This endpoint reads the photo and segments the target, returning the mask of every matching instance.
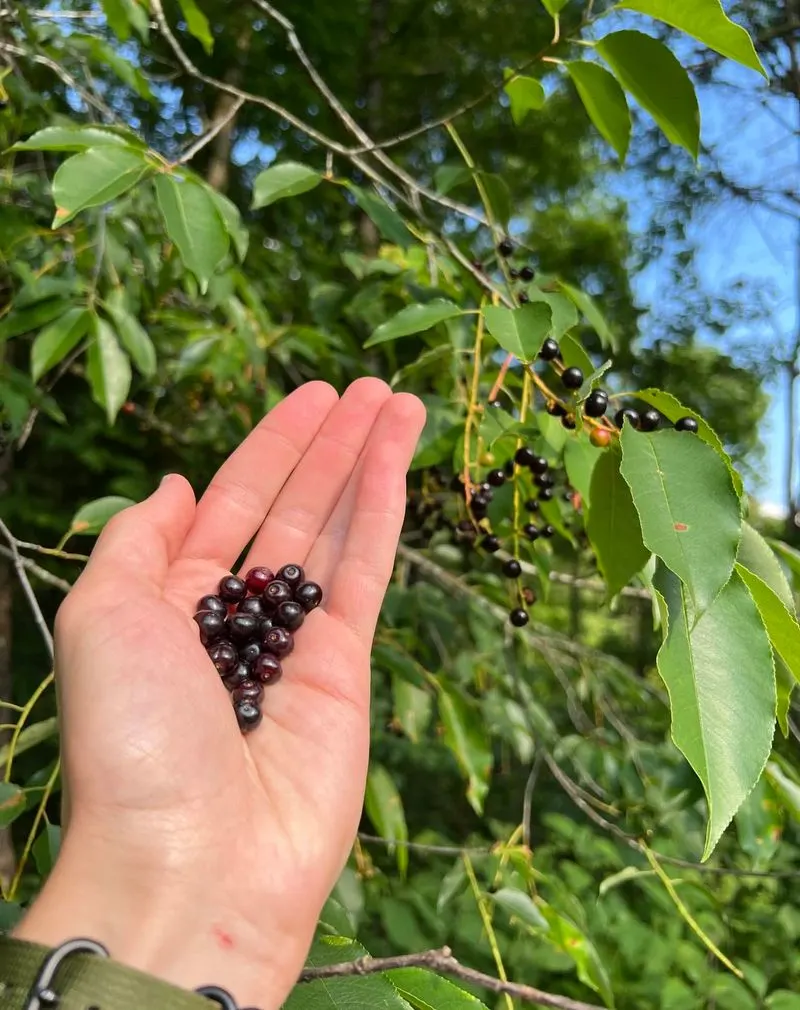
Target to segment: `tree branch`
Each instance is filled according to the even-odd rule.
[[[178,159],[177,164],[185,164],[191,161],[200,150],[213,141],[218,134],[231,122],[246,103],[246,98],[239,97],[226,113],[212,124],[211,128],[193,144],[184,151]]]
[[[29,603],[35,622],[39,628],[51,659],[55,658],[54,653],[53,639],[27,575],[26,568],[17,548],[16,541],[4,522],[0,519],[0,532],[8,543],[12,561],[18,577]]]
[[[503,981],[463,965],[454,958],[450,949],[446,947],[439,950],[381,958],[363,957],[353,961],[338,964],[304,969],[299,982],[304,983],[322,979],[371,975],[391,970],[413,967],[426,968],[488,990],[499,995],[507,994],[522,1001],[557,1010],[599,1010],[596,1004],[589,1004],[523,984]]]
[[[52,574],[38,565],[30,559],[20,556],[20,560],[24,568],[41,581],[58,589],[66,594],[70,591],[72,587],[70,583]],[[8,548],[0,546],[0,554],[10,560],[14,561],[14,553]]]

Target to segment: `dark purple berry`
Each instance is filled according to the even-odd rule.
[[[503,485],[506,479],[504,471],[501,469],[494,469],[487,474],[487,483],[493,487],[499,487]]]
[[[212,595],[208,595],[201,598],[197,605],[197,612],[208,611],[219,613],[226,617],[228,611],[227,604],[222,601],[218,596]]]
[[[276,580],[269,584],[262,597],[265,607],[268,612],[272,612],[282,603],[293,600],[293,591],[291,586],[283,580]]]
[[[231,639],[237,643],[245,643],[255,638],[259,631],[259,619],[251,614],[242,613],[232,614],[228,619],[228,632]]]
[[[251,668],[256,659],[262,654],[262,647],[258,641],[248,643],[239,649],[239,658]]]
[[[246,699],[234,704],[234,709],[240,730],[245,734],[253,731],[259,726],[263,718],[259,705],[250,699]]]
[[[504,576],[511,579],[515,579],[520,577],[522,570],[520,563],[514,559],[510,559],[504,563],[502,570]]]
[[[236,703],[246,700],[252,701],[256,703],[260,702],[264,694],[264,689],[262,685],[256,681],[252,680],[246,680],[239,685],[233,692],[233,701]]]
[[[486,535],[481,542],[481,547],[489,553],[495,553],[500,550],[501,545],[499,539],[493,535]]]
[[[551,338],[547,338],[540,349],[539,356],[543,361],[553,361],[560,357],[560,351],[559,346],[556,341]]]
[[[514,460],[508,460],[504,465],[504,471],[507,478],[513,478],[515,470]]]
[[[574,414],[567,414],[561,418],[561,422],[563,427],[568,430],[575,430],[577,426],[577,422]]]
[[[244,581],[234,576],[227,576],[220,581],[219,588],[219,595],[221,599],[227,603],[237,603],[245,597],[247,590]]]
[[[504,258],[510,257],[514,251],[514,244],[509,238],[505,238],[497,245],[497,250],[500,256]]]
[[[539,492],[539,501],[551,501],[554,496],[554,492],[553,488],[548,487],[546,488],[542,488]]]
[[[519,608],[512,610],[509,616],[510,622],[515,628],[523,628],[528,624],[530,619],[528,614],[523,608]]]
[[[255,662],[253,666],[253,677],[260,683],[264,685],[276,683],[282,677],[282,668],[278,659],[274,656],[264,652]]]
[[[529,265],[525,265],[519,272],[519,276],[522,281],[529,283],[534,280],[535,273],[534,269]]]
[[[564,387],[570,390],[576,390],[580,388],[584,380],[584,376],[582,370],[577,367],[573,366],[564,370],[561,376],[561,380]]]
[[[537,526],[531,523],[524,525],[523,532],[530,541],[535,541],[540,537],[540,532]]]
[[[603,390],[598,389],[592,391],[584,403],[583,408],[584,414],[591,418],[599,418],[605,415],[608,408],[609,401],[608,394]]]
[[[210,659],[221,676],[227,676],[234,670],[240,660],[236,648],[229,642],[225,641],[223,642],[218,642],[209,647],[208,652]]]
[[[535,485],[540,488],[550,488],[555,486],[555,478],[550,474],[545,472],[546,473],[538,473],[534,478]]]
[[[522,305],[528,304],[530,301],[530,297],[526,291],[520,291],[517,296],[519,304]]]
[[[237,606],[236,612],[249,614],[258,618],[265,616],[265,608],[262,600],[257,597],[248,597],[240,602]]]
[[[697,434],[699,430],[699,425],[696,419],[692,417],[684,417],[677,421],[674,426],[676,431],[683,431]]]
[[[534,499],[531,499],[525,502],[525,509],[530,512],[537,512],[541,509],[538,501]]]
[[[274,625],[274,620],[270,617],[264,617],[259,620],[259,625],[258,630],[259,636],[263,641],[263,637]]]
[[[487,489],[482,488],[472,496],[472,504],[476,505],[481,508],[487,507],[493,501],[494,495],[490,487]]]
[[[200,632],[200,636],[201,642],[205,645],[222,637],[226,629],[226,621],[222,614],[211,611],[202,611],[194,615],[194,619],[198,625]]]
[[[555,534],[555,528],[551,525],[546,525],[541,531],[541,535],[548,539],[552,538]]]
[[[274,617],[274,621],[277,626],[285,628],[290,631],[294,632],[302,625],[305,615],[303,607],[298,603],[291,600],[280,605],[277,610]]]
[[[523,446],[515,453],[515,462],[520,466],[531,466],[533,462],[538,458],[532,449]]]
[[[658,429],[661,422],[661,415],[655,409],[649,409],[642,414],[640,418],[640,431],[648,433]]]
[[[292,635],[287,629],[279,627],[274,627],[268,631],[264,636],[263,642],[267,651],[278,658],[283,659],[291,653],[294,647],[294,640]]]
[[[254,595],[258,595],[262,594],[268,585],[273,581],[275,577],[271,570],[265,567],[254,567],[248,571],[245,577],[245,582],[247,590]]]
[[[614,419],[617,427],[622,428],[624,423],[627,421],[634,429],[638,429],[640,421],[640,417],[637,411],[630,408],[626,408],[617,412]]]
[[[276,577],[294,588],[305,580],[304,570],[301,566],[294,564],[289,564],[282,567],[278,572]]]
[[[567,409],[558,401],[554,400],[548,402],[546,406],[546,412],[551,416],[560,418],[567,414]]]
[[[233,691],[244,682],[250,679],[251,673],[249,666],[245,663],[240,661],[231,673],[223,677],[223,682],[229,691]]]
[[[549,462],[543,457],[539,456],[535,456],[529,464],[530,471],[537,477],[539,477],[547,472],[549,468]]]
[[[323,593],[321,587],[317,584],[313,582],[303,582],[294,590],[294,598],[303,608],[306,612],[310,612],[321,604],[323,597]]]
[[[511,268],[509,271],[509,275],[511,279],[517,279],[519,276],[519,270],[515,268]]]

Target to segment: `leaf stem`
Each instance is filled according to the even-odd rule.
[[[470,884],[496,965],[498,974],[502,982],[507,983],[508,979],[493,927],[490,914],[487,908],[487,903],[480,889],[469,855],[464,851],[462,858]],[[508,1010],[514,1010],[513,998],[506,992],[505,997]]]

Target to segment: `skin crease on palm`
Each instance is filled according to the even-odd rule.
[[[103,532],[84,573],[60,611],[56,623],[56,672],[61,708],[65,787],[70,812],[61,857],[42,894],[15,934],[50,945],[80,934],[105,942],[116,959],[188,988],[214,983],[228,988],[240,1004],[279,1008],[302,968],[318,915],[349,854],[361,813],[369,747],[370,653],[374,629],[391,573],[404,513],[407,469],[425,420],[420,401],[369,377],[353,384],[341,397],[327,383],[310,382],[281,402],[225,462],[197,504],[187,481],[171,474],[148,500],[116,516]],[[262,726],[242,737],[228,695],[201,645],[192,615],[197,601],[230,571],[250,543],[242,571],[259,563],[274,569],[295,561],[326,591],[322,607],[308,615],[280,682],[266,691]]]

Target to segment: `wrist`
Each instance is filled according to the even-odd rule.
[[[301,971],[315,924],[311,923],[298,935],[297,922],[292,929],[283,929],[268,907],[260,908],[258,921],[251,921],[232,911],[219,882],[219,870],[185,873],[179,868],[122,865],[109,852],[95,850],[70,832],[57,864],[38,898],[12,935],[52,947],[77,936],[92,938],[104,944],[115,960],[189,990],[205,985],[218,985],[230,991],[239,1005],[279,1010]]]

